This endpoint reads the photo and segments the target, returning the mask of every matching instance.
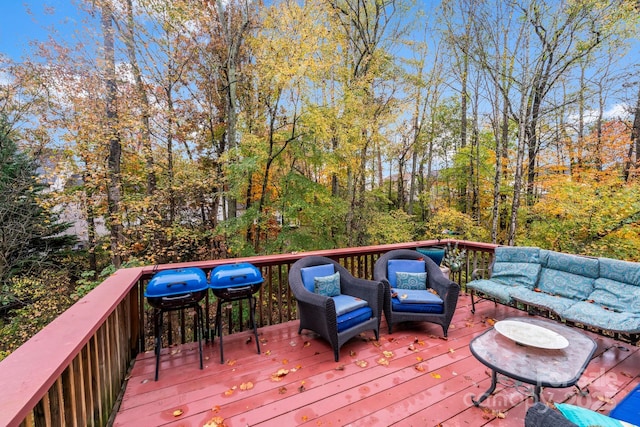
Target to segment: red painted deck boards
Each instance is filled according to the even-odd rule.
[[[372,333],[366,333],[343,346],[337,364],[328,343],[310,333],[297,334],[298,321],[259,329],[262,354],[257,355],[255,342],[246,342],[252,334],[245,332],[224,337],[226,364],[219,364],[219,340],[204,346],[205,369],[199,370],[197,346],[193,343],[162,350],[159,382],[153,381],[155,358],[152,352],[139,355],[134,366],[114,426],[142,425],[201,426],[215,417],[223,418],[227,427],[254,425],[282,427],[297,425],[322,426],[436,426],[504,426],[521,425],[532,400],[516,389],[500,385],[479,409],[472,406],[470,399],[483,393],[490,384],[490,371],[471,355],[468,347],[470,340],[491,326],[486,320],[528,315],[526,313],[484,301],[478,304],[476,314],[471,314],[469,297],[462,294],[446,341],[439,326],[425,323],[413,323],[394,328],[394,333],[389,335],[383,321],[380,342],[374,342]],[[598,350],[579,382],[586,395],[579,395],[576,388],[543,389],[542,400],[548,402],[569,402],[608,413],[615,401],[630,391],[640,380],[640,348],[591,334],[598,344]],[[290,371],[280,382],[272,381],[272,375],[282,368]],[[366,361],[367,367],[357,366],[355,361]],[[250,383],[250,390],[240,389]]]

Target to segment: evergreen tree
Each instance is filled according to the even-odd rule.
[[[45,268],[52,255],[65,248],[69,248],[75,241],[75,237],[61,234],[72,225],[59,221],[59,216],[43,203],[47,196],[42,192],[46,188],[37,175],[37,162],[26,154],[20,151],[12,137],[10,127],[4,119],[0,117],[0,280],[4,285],[12,276],[35,272],[41,268]]]

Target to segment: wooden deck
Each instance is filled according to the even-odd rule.
[[[469,340],[488,329],[494,320],[527,315],[523,312],[485,301],[477,305],[476,314],[470,314],[470,297],[462,295],[447,340],[443,339],[440,326],[420,323],[403,325],[389,335],[384,324],[379,342],[373,341],[373,332],[352,340],[342,347],[340,362],[334,362],[332,351],[327,343],[310,333],[297,334],[298,321],[260,328],[262,354],[258,355],[249,331],[224,337],[226,364],[220,364],[218,340],[204,346],[205,368],[199,371],[197,345],[191,344],[162,350],[159,382],[153,381],[155,358],[152,352],[139,355],[132,370],[114,426],[201,426],[205,425],[248,426],[391,426],[522,426],[525,412],[532,403],[527,387],[502,379],[495,392],[478,408],[472,406],[470,398],[484,392],[490,384],[490,371],[469,353]],[[542,389],[543,402],[566,402],[608,413],[618,400],[640,382],[640,348],[590,333],[599,346],[578,384],[584,391],[580,395],[576,388]]]

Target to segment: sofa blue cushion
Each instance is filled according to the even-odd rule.
[[[495,258],[496,262],[505,262],[528,263],[540,263],[539,253],[540,255],[540,249],[535,247],[516,247],[503,246],[495,248]]]
[[[599,277],[605,278],[637,286],[640,286],[640,263],[617,260],[606,258],[598,258],[600,271]]]
[[[372,318],[372,311],[370,307],[366,306],[348,312],[337,317],[337,331],[341,332],[346,330],[368,320]]]
[[[427,273],[425,272],[416,273],[404,272],[396,272],[396,286],[398,289],[417,290],[427,290]]]
[[[541,268],[540,264],[521,262],[495,262],[493,266],[490,280],[506,285],[515,286],[523,286],[529,289],[533,289],[538,279]]]
[[[616,332],[629,333],[640,333],[640,314],[625,312],[617,312],[605,309],[601,306],[590,302],[582,301],[575,304],[563,312],[559,313],[564,319],[609,330]]]
[[[394,288],[398,285],[396,281],[398,272],[420,273],[424,273],[426,271],[425,264],[423,260],[395,259],[390,259],[387,264],[387,278],[391,287]]]
[[[559,270],[548,268],[542,268],[537,286],[541,291],[574,299],[577,301],[584,300],[593,292],[595,279]]]
[[[334,302],[337,316],[340,316],[351,311],[353,311],[368,305],[367,301],[365,300],[348,295],[341,294],[337,296],[333,297]]]
[[[545,262],[543,263],[543,267],[561,271],[595,279],[599,277],[600,268],[598,259],[582,256],[551,251],[545,251]]]
[[[626,396],[619,402],[616,405],[610,412],[609,416],[613,418],[631,423],[635,425],[640,425],[640,383]]]
[[[556,313],[562,313],[568,309],[577,302],[576,300],[556,295],[552,295],[541,292],[537,292],[523,287],[514,287],[510,294],[516,300],[552,311]]]
[[[489,296],[503,303],[508,304],[512,303],[511,292],[517,286],[507,285],[486,279],[473,280],[467,284],[467,288]]]
[[[599,305],[621,312],[625,311],[631,313],[640,314],[640,286],[637,286],[605,278],[600,278],[595,280],[594,287],[594,291],[589,295],[587,299]]]
[[[340,275],[338,271],[333,274],[328,276],[314,277],[314,292],[321,295],[331,297],[335,296],[340,295],[341,291],[340,284]]]
[[[335,273],[334,264],[323,264],[314,266],[301,268],[301,274],[303,283],[306,289],[310,292],[315,292],[315,286],[314,277],[320,277],[329,276]]]

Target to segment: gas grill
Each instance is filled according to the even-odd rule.
[[[260,354],[260,348],[256,322],[255,319],[256,299],[253,295],[258,292],[263,282],[260,272],[255,266],[249,263],[235,263],[237,264],[224,265],[218,266],[211,271],[210,286],[214,294],[218,299],[215,323],[215,329],[220,339],[220,355],[221,363],[224,363],[222,323],[221,309],[223,303],[247,299],[250,306],[250,320],[253,328],[258,354]]]
[[[194,338],[198,341],[200,362],[200,369],[203,369],[202,344],[201,340],[204,327],[204,318],[202,309],[199,303],[207,294],[209,287],[204,271],[198,268],[183,268],[179,269],[162,271],[155,274],[149,282],[145,291],[145,296],[148,302],[153,308],[155,336],[155,351],[156,357],[155,380],[158,381],[160,353],[162,344],[163,313],[189,308],[193,308],[195,312],[194,319]]]

